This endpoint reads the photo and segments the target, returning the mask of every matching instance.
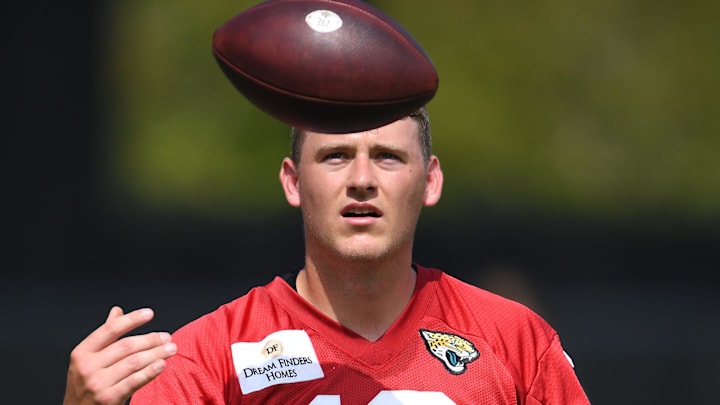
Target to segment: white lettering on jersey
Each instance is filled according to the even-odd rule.
[[[340,395],[318,395],[311,401],[309,405],[341,405]]]
[[[308,334],[302,330],[283,330],[271,334],[259,342],[236,342],[231,345],[232,355],[236,373],[240,383],[242,393],[247,394],[261,390],[270,386],[308,381],[323,378],[324,374]]]
[[[574,362],[569,354],[563,350],[563,352],[566,358],[569,362],[570,364],[573,368],[575,367]]]
[[[403,390],[401,391],[381,391],[368,405],[445,405],[455,405],[455,403],[451,400],[442,392],[427,392]]]
[[[382,391],[371,400],[367,405],[454,405],[456,404],[442,392],[427,392],[417,391],[401,390],[399,391]],[[339,395],[317,395],[309,405],[341,405],[341,400]]]

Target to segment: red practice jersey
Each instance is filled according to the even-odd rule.
[[[182,327],[173,336],[179,352],[169,360],[163,373],[133,396],[131,404],[294,404],[304,405],[529,404],[577,405],[589,402],[560,343],[557,333],[540,317],[525,306],[465,283],[438,270],[416,266],[417,286],[409,305],[385,334],[377,342],[370,342],[326,316],[300,296],[287,282],[278,277],[266,286],[254,288],[248,294]]]

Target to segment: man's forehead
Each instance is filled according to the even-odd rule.
[[[369,130],[351,133],[343,134],[330,134],[318,133],[310,131],[306,131],[306,135],[318,137],[342,138],[354,136],[371,135],[378,135],[380,132],[380,128],[376,128]]]
[[[326,134],[309,131],[305,131],[305,135],[318,138],[349,139],[350,138],[356,139],[365,138],[390,139],[394,138],[398,139],[407,137],[412,140],[412,136],[416,136],[419,134],[418,127],[410,117],[406,117],[382,127],[352,133],[342,134]]]
[[[305,136],[304,146],[316,149],[338,148],[343,147],[349,148],[361,146],[373,148],[392,148],[411,147],[417,144],[417,134],[410,131],[398,132],[390,133],[375,129],[366,131],[348,134],[322,134],[309,132]]]

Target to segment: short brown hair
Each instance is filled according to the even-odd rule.
[[[424,163],[427,164],[432,154],[432,145],[431,132],[429,120],[429,115],[426,107],[422,107],[408,116],[417,121],[419,125],[420,144],[422,150]],[[303,137],[303,130],[294,126],[291,130],[291,150],[290,157],[297,166],[300,162],[300,153]]]

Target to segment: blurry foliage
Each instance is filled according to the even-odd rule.
[[[446,176],[446,190],[438,210],[444,215],[480,207],[507,212],[570,213],[603,218],[649,213],[695,218],[715,216],[720,199],[719,119],[720,26],[717,22],[718,4],[709,0],[673,1],[570,0],[493,2],[469,0],[376,1],[372,2],[404,24],[426,48],[440,73],[440,90],[430,106],[436,153],[440,156]],[[209,49],[214,29],[256,1],[222,1],[124,0],[110,3],[104,24],[109,25],[104,88],[108,96],[105,121],[110,165],[108,182],[135,202],[156,209],[183,209],[209,215],[238,216],[271,215],[285,205],[277,178],[280,162],[289,150],[288,128],[264,115],[247,101],[226,81]]]

